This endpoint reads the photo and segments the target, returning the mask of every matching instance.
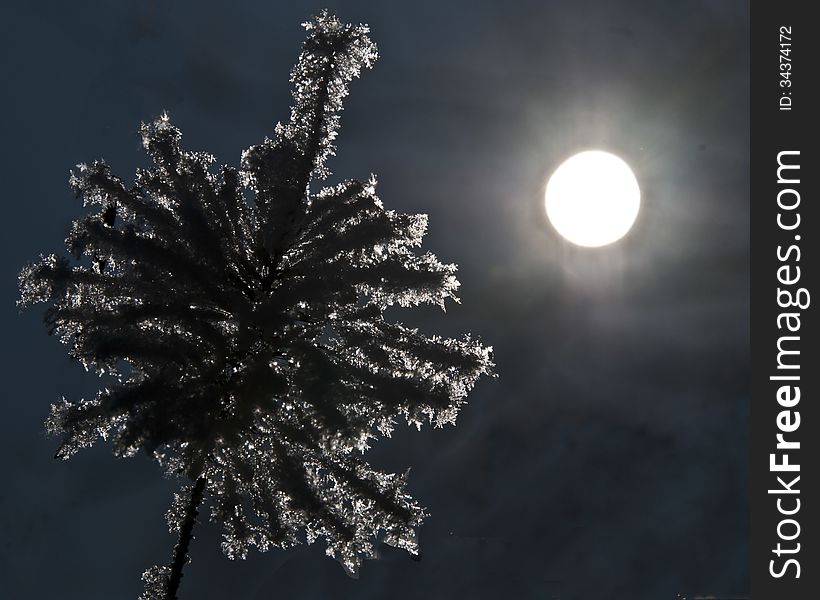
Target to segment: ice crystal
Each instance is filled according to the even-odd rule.
[[[165,597],[166,591],[171,573],[171,569],[166,566],[153,566],[145,571],[142,575],[142,579],[144,584],[144,591],[138,600],[153,600]]]
[[[439,305],[456,298],[456,267],[420,250],[428,218],[385,210],[376,193],[376,179],[352,180],[311,193],[310,183],[325,177],[349,83],[378,57],[365,25],[346,25],[325,11],[306,25],[307,38],[291,77],[294,101],[289,121],[276,125],[275,136],[243,152],[241,168],[215,167],[213,156],[180,148],[181,134],[166,114],[141,128],[142,141],[154,164],[140,171],[130,188],[101,161],[76,167],[69,182],[93,213],[76,220],[65,243],[74,260],[52,255],[24,268],[20,276],[21,304],[47,302],[46,323],[86,368],[114,376],[94,399],[54,404],[46,428],[64,439],[56,454],[65,459],[101,437],[112,440],[114,452],[123,457],[146,451],[171,474],[200,484],[184,486],[168,513],[169,528],[189,537],[203,493],[210,506],[210,517],[224,526],[223,550],[230,558],[244,557],[251,546],[264,550],[324,538],[328,553],[352,573],[373,553],[376,536],[411,553],[418,552],[415,531],[426,513],[406,492],[406,477],[378,471],[359,458],[373,436],[389,434],[399,416],[409,423],[451,424],[475,380],[492,369],[491,349],[470,338],[444,339],[384,319],[387,306]],[[173,575],[167,566],[145,572],[146,598],[164,598]]]

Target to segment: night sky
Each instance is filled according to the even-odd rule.
[[[304,36],[299,24],[328,5],[345,21],[368,22],[382,58],[351,86],[330,181],[379,175],[379,196],[391,210],[429,213],[431,229],[424,245],[445,261],[459,263],[462,305],[402,313],[401,320],[450,336],[469,330],[494,347],[499,379],[481,379],[454,429],[402,428],[369,451],[369,461],[398,473],[411,466],[409,490],[432,515],[420,529],[421,562],[388,547],[351,580],[319,543],[231,562],[220,552],[220,527],[200,524],[181,588],[181,599],[468,599],[673,600],[676,595],[748,595],[748,505],[746,500],[749,384],[749,3],[736,1],[649,2],[634,0],[404,2],[31,2],[5,6],[2,21],[2,187],[3,411],[0,420],[0,578],[5,598],[109,599],[138,597],[143,569],[169,559],[174,542],[163,517],[176,487],[150,459],[116,459],[103,442],[66,462],[52,459],[57,443],[42,431],[49,403],[91,396],[100,382],[66,357],[65,347],[46,335],[40,305],[20,315],[15,305],[19,268],[42,253],[59,252],[71,221],[83,211],[66,182],[72,165],[102,157],[130,184],[135,167],[147,164],[136,129],[167,109],[189,149],[208,150],[221,162],[237,164],[242,150],[272,133],[276,121],[288,117],[289,73]],[[612,246],[586,250],[562,241],[544,218],[543,197],[546,178],[567,156],[592,147],[617,153],[633,167],[642,189],[642,211],[630,235]]]

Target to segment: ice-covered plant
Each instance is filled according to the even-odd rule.
[[[101,161],[76,167],[70,183],[92,212],[75,221],[66,242],[73,260],[52,254],[23,269],[20,277],[21,303],[47,302],[46,323],[85,367],[107,375],[109,383],[92,399],[54,404],[46,427],[63,438],[56,456],[66,458],[100,438],[111,439],[116,455],[132,456],[143,450],[184,483],[168,514],[169,527],[180,535],[170,565],[147,570],[145,598],[175,598],[200,502],[209,503],[211,518],[224,526],[223,550],[230,557],[244,557],[251,545],[263,550],[324,538],[328,552],[352,572],[371,554],[377,534],[392,545],[417,553],[415,530],[426,513],[405,491],[405,477],[378,471],[360,457],[372,437],[389,434],[399,417],[415,425],[452,423],[476,379],[492,370],[491,350],[471,338],[445,339],[384,319],[387,306],[440,305],[456,297],[456,267],[420,250],[427,217],[386,211],[376,193],[376,179],[351,180],[313,192],[311,186],[325,177],[349,83],[377,59],[366,25],[346,25],[325,11],[306,25],[307,39],[291,75],[294,101],[289,121],[277,125],[274,137],[244,151],[240,168],[214,167],[213,156],[180,148],[181,133],[165,115],[141,128],[142,142],[153,162],[129,187]]]

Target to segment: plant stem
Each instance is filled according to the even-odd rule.
[[[192,531],[195,524],[199,505],[202,501],[206,479],[200,475],[194,486],[185,513],[184,519],[180,528],[179,539],[175,547],[171,568],[171,573],[168,581],[167,600],[177,600],[177,591],[181,582],[183,568],[188,558],[188,549],[192,536]]]

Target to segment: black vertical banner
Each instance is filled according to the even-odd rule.
[[[818,241],[820,236],[818,136],[818,68],[820,64],[820,28],[811,14],[817,9],[813,3],[797,0],[753,3],[751,39],[751,165],[751,300],[752,384],[750,473],[751,533],[750,565],[753,600],[814,600],[820,597],[820,549],[818,480],[820,476],[820,365],[817,349],[820,338],[816,304],[820,303]]]

